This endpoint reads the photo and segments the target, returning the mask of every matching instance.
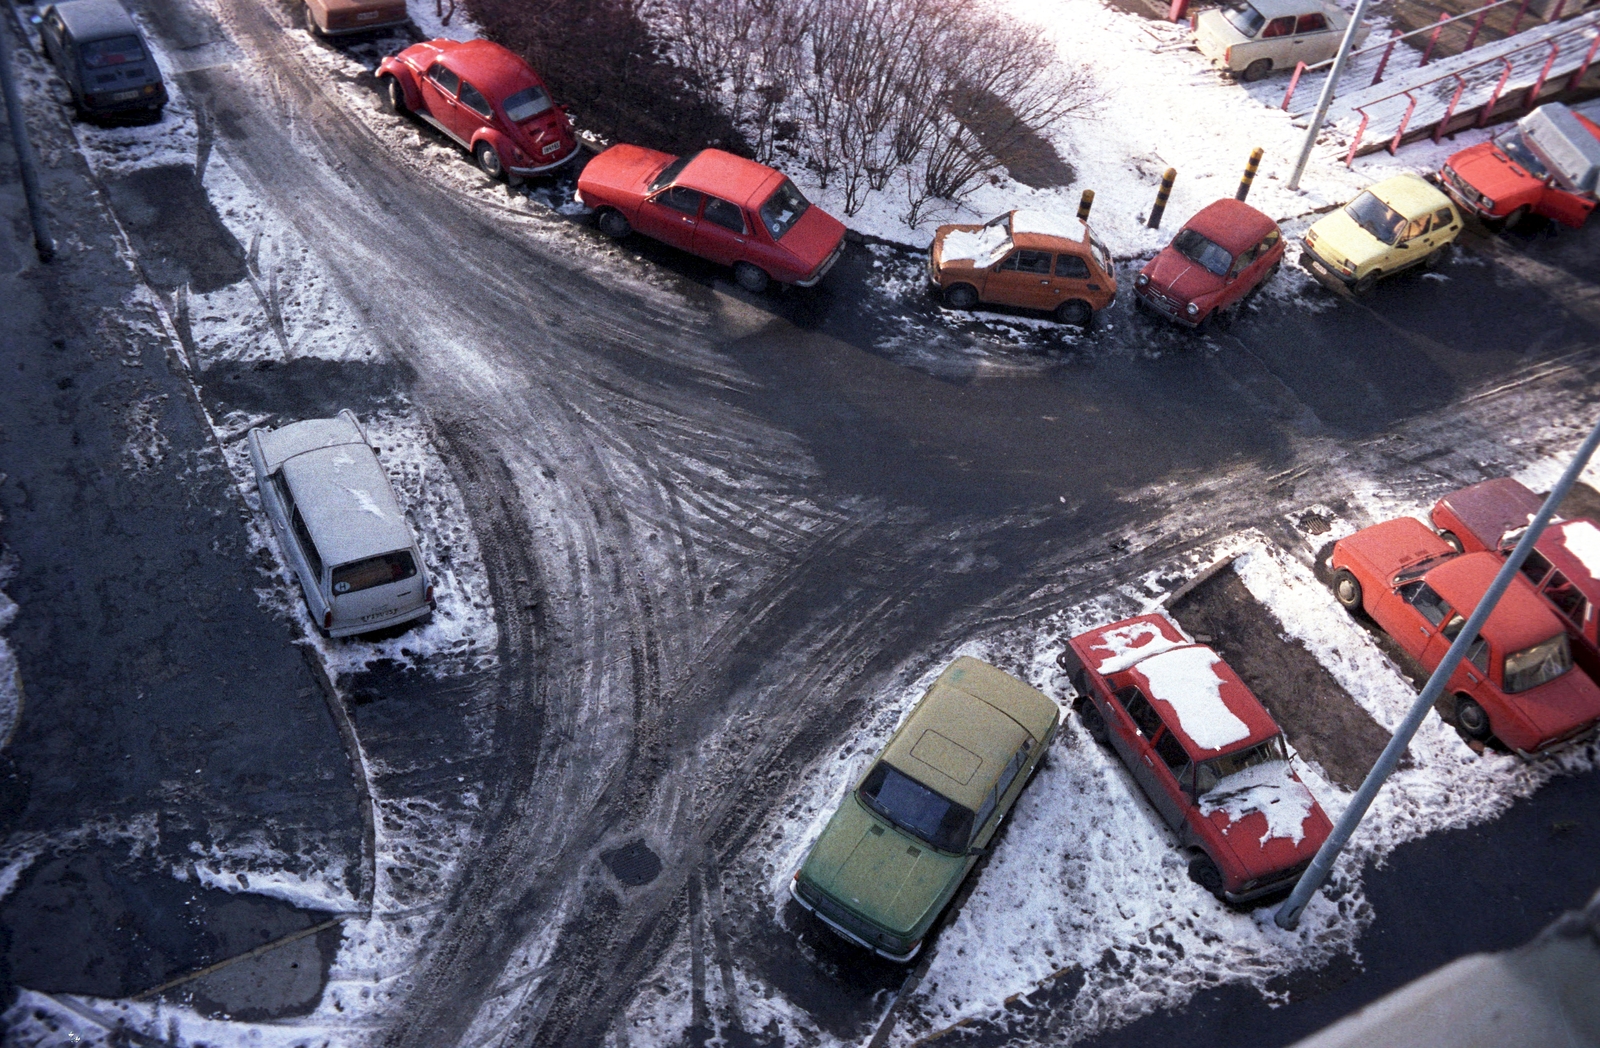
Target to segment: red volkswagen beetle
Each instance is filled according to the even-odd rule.
[[[523,59],[501,46],[482,39],[461,42],[438,38],[408,48],[383,60],[377,71],[395,113],[414,113],[466,148],[489,177],[514,180],[551,171],[571,159],[579,148],[564,107],[554,104],[542,80]]]
[[[1272,274],[1283,256],[1284,244],[1279,227],[1269,216],[1235,199],[1221,199],[1201,210],[1182,228],[1172,242],[1143,268],[1135,281],[1136,303],[1190,327],[1203,328],[1217,313],[1233,305]]]
[[[748,291],[761,292],[771,280],[809,288],[819,282],[843,251],[844,225],[809,202],[782,172],[719,150],[706,149],[680,158],[631,145],[615,145],[590,161],[578,180],[578,201],[596,211],[600,230],[619,240],[634,230],[695,255],[733,268],[736,281]]]

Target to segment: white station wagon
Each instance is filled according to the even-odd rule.
[[[391,627],[426,616],[434,609],[433,588],[416,542],[384,470],[352,411],[345,409],[336,418],[299,421],[274,430],[251,428],[247,441],[262,503],[302,588],[312,618],[326,636],[343,637]]]
[[[1204,10],[1195,20],[1195,46],[1213,63],[1247,81],[1258,81],[1275,70],[1292,70],[1299,61],[1312,65],[1334,57],[1349,21],[1348,14],[1333,3],[1322,0],[1246,0],[1229,8]],[[1359,47],[1369,33],[1369,27],[1360,27],[1353,45]]]

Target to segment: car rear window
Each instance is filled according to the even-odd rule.
[[[412,553],[408,550],[400,550],[333,568],[332,576],[332,590],[338,596],[408,579],[416,575],[417,569]]]
[[[540,86],[531,86],[513,94],[504,101],[504,108],[508,119],[515,123],[520,123],[551,109],[552,102],[548,94]]]
[[[144,50],[138,37],[132,35],[86,42],[79,47],[85,65],[91,68],[98,68],[143,60],[145,56]]]
[[[761,207],[760,212],[767,231],[775,241],[782,238],[810,207],[810,203],[790,181],[786,180]]]
[[[1202,762],[1196,768],[1196,796],[1205,796],[1220,780],[1249,768],[1272,761],[1287,761],[1288,755],[1282,735],[1267,740],[1257,746]]]
[[[671,184],[698,155],[698,151],[679,158],[668,164],[656,177],[649,186],[649,192],[654,192]]]
[[[1553,680],[1570,670],[1572,661],[1568,636],[1562,633],[1544,642],[1507,656],[1505,660],[1503,690],[1509,694],[1523,692]]]
[[[1200,265],[1208,271],[1219,277],[1226,275],[1234,258],[1227,250],[1216,244],[1195,230],[1186,228],[1179,233],[1172,245],[1179,253]]]
[[[857,794],[868,807],[900,828],[943,852],[958,852],[965,850],[974,825],[974,813],[880,760],[867,776]]]
[[[1249,3],[1242,3],[1225,12],[1224,16],[1229,23],[1242,34],[1249,38],[1253,38],[1267,19]]]

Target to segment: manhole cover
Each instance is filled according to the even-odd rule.
[[[641,840],[636,840],[621,847],[602,852],[601,859],[620,882],[629,886],[642,886],[655,880],[662,869],[660,858]]]

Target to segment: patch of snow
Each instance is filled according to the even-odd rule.
[[[356,499],[362,512],[368,513],[377,517],[381,520],[389,520],[387,514],[376,503],[369,492],[363,489],[344,489]]]
[[[468,15],[463,0],[407,0],[408,13],[421,34],[428,40],[444,38],[459,41],[475,39],[481,35],[481,29]]]
[[[1086,223],[1073,216],[1033,209],[1023,209],[1015,212],[1011,221],[1013,234],[1032,234],[1056,237],[1076,242],[1081,242],[1088,227]]]
[[[1207,647],[1180,647],[1147,657],[1139,663],[1139,671],[1149,682],[1152,696],[1170,704],[1179,718],[1179,726],[1197,744],[1206,750],[1216,750],[1249,737],[1249,728],[1227,705],[1221,694],[1223,679],[1214,669],[1222,660]]]
[[[992,264],[1011,244],[1009,235],[1002,225],[986,226],[976,231],[956,230],[946,235],[940,261],[947,262],[967,260],[977,262],[980,266]]]
[[[1103,648],[1110,653],[1099,660],[1096,670],[1103,675],[1110,675],[1123,671],[1142,660],[1193,641],[1185,639],[1175,640],[1167,637],[1155,622],[1138,622],[1099,632],[1092,651]],[[1181,634],[1181,628],[1174,622],[1172,626]]]
[[[1570,553],[1583,565],[1592,578],[1600,578],[1600,529],[1588,520],[1577,520],[1565,524],[1559,531],[1559,540]],[[4,618],[0,618],[1,626]]]
[[[20,668],[15,653],[7,639],[0,635],[0,750],[8,745],[14,732],[21,713],[22,703],[22,682]],[[0,589],[0,631],[8,628],[17,615],[18,606],[4,591]],[[0,584],[6,581],[7,569],[4,561],[0,561]]]
[[[1216,811],[1224,811],[1232,823],[1225,832],[1231,832],[1242,819],[1252,812],[1261,812],[1266,820],[1266,830],[1258,842],[1263,845],[1272,838],[1288,838],[1297,846],[1304,837],[1303,825],[1316,803],[1310,791],[1294,777],[1288,761],[1267,761],[1220,779],[1210,791],[1199,799],[1200,814],[1208,817]]]
[[[304,909],[332,912],[351,912],[357,908],[357,902],[345,888],[342,877],[330,878],[317,871],[297,873],[285,870],[267,870],[233,871],[198,862],[192,865],[199,884],[233,893],[247,892],[279,899]]]

